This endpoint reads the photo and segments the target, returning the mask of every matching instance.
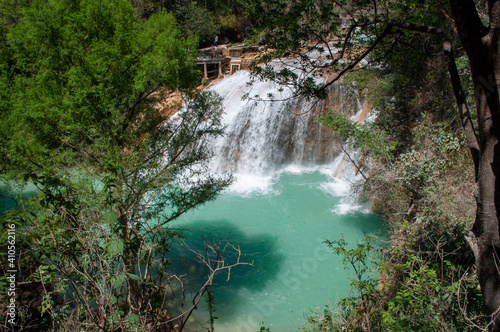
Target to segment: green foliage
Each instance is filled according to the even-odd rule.
[[[37,264],[50,264],[51,278],[40,279],[37,272],[33,272],[34,281],[53,286],[65,294],[65,300],[79,305],[74,309],[63,315],[48,301],[42,313],[50,316],[53,324],[66,324],[73,319],[76,325],[100,326],[104,324],[111,329],[128,329],[143,328],[145,324],[156,324],[165,319],[163,312],[168,290],[178,288],[170,270],[169,253],[175,240],[180,235],[167,227],[167,223],[186,211],[213,198],[228,184],[228,180],[215,178],[203,171],[204,164],[210,155],[201,142],[220,134],[220,105],[214,96],[201,94],[188,107],[176,122],[165,124],[157,135],[169,133],[168,139],[152,141],[142,165],[135,165],[126,178],[118,177],[125,170],[124,165],[113,164],[121,172],[116,174],[96,173],[91,177],[82,173],[61,176],[48,173],[42,176],[31,174],[30,178],[40,189],[39,197],[18,211],[13,211],[9,218],[20,224],[18,239],[19,243],[25,243],[32,252],[27,256],[36,259]],[[197,179],[189,177],[191,168],[200,168]],[[44,297],[50,300],[52,292]]]
[[[430,116],[424,115],[419,125],[415,127],[412,133],[415,145],[405,153],[400,154],[398,158],[389,165],[384,165],[382,161],[378,165],[366,189],[370,191],[371,186],[381,186],[386,189],[379,194],[393,197],[384,202],[384,210],[378,210],[377,204],[375,207],[379,213],[386,215],[397,212],[403,212],[404,207],[388,207],[387,203],[408,204],[406,210],[413,204],[422,206],[427,206],[439,214],[441,210],[450,214],[461,215],[461,218],[467,218],[470,213],[463,210],[467,208],[471,209],[473,204],[471,197],[464,196],[465,187],[473,182],[472,165],[468,158],[463,134],[450,131],[449,124],[436,122],[436,115]],[[462,202],[461,206],[453,208],[452,202],[454,198]]]
[[[376,284],[372,275],[374,272],[373,266],[375,266],[374,256],[371,252],[375,249],[375,238],[370,236],[365,238],[362,242],[357,244],[355,248],[348,249],[348,245],[343,238],[334,241],[326,240],[325,242],[329,248],[331,248],[333,253],[342,257],[342,262],[347,270],[348,269],[353,268],[356,278],[351,280],[351,289],[356,292],[355,298],[346,299],[342,299],[341,302],[351,301],[354,299],[359,300],[363,300],[367,297],[373,296]]]
[[[270,332],[270,328],[266,328],[263,324],[263,322],[261,322],[261,326],[262,325],[259,330],[259,332]]]
[[[423,191],[432,189],[436,182],[447,169],[454,167],[454,163],[459,159],[461,154],[465,151],[465,143],[462,137],[458,137],[449,132],[445,131],[442,125],[438,124],[430,126],[425,125],[416,127],[414,131],[414,138],[418,142],[419,150],[413,149],[400,155],[398,163],[401,174],[401,181],[403,186],[412,198],[417,199],[424,195]],[[424,114],[422,117],[423,121],[427,121],[428,117]]]
[[[309,317],[310,331],[342,331],[346,330],[353,331],[377,330],[384,331],[474,331],[482,321],[481,313],[482,309],[481,296],[476,278],[467,266],[457,265],[444,258],[446,254],[442,247],[434,247],[437,261],[429,262],[426,257],[426,253],[421,251],[413,253],[394,248],[387,251],[383,260],[373,255],[374,245],[373,238],[368,238],[353,249],[348,249],[345,240],[325,241],[335,254],[340,255],[346,268],[353,268],[357,277],[351,280],[351,289],[356,295],[341,299],[337,308],[327,308],[321,313]],[[373,278],[374,266],[379,266],[380,280]]]
[[[206,296],[206,300],[209,313],[209,319],[208,323],[210,324],[210,331],[214,332],[214,326],[215,320],[219,318],[214,314],[216,311],[215,302],[215,298],[214,296],[215,292],[212,287],[213,286],[208,286],[207,289],[205,296]]]
[[[250,34],[254,28],[261,23],[262,10],[261,1],[249,0],[215,0],[211,1],[181,0],[182,1],[163,2],[163,6],[170,12],[174,14],[178,22],[179,29],[186,34],[193,34],[199,37],[202,46],[209,46],[213,45],[215,36],[219,35],[219,42],[226,40],[232,42],[236,41],[237,35],[246,36]]]
[[[207,143],[223,133],[221,98],[212,92],[191,93],[199,78],[193,53],[185,50],[196,48],[196,39],[178,32],[173,15],[161,12],[141,21],[128,1],[34,1],[20,6],[18,21],[6,34],[8,64],[0,67],[2,83],[7,90],[0,95],[2,154],[2,170],[21,182],[30,181],[38,187],[39,193],[34,199],[24,201],[2,221],[2,226],[9,222],[16,222],[18,247],[22,254],[23,280],[42,285],[40,313],[52,329],[70,330],[93,329],[120,331],[155,329],[173,319],[165,311],[167,301],[178,295],[173,290],[180,289],[185,281],[170,271],[170,251],[180,233],[169,228],[168,223],[189,210],[211,200],[231,182],[230,177],[217,177],[208,172],[208,162],[212,155]],[[184,91],[184,109],[174,116],[162,117],[156,105],[165,92],[176,89]],[[59,302],[72,307],[60,311]]]
[[[367,153],[369,153],[381,159],[390,159],[395,148],[395,142],[391,141],[387,134],[376,126],[369,122],[357,123],[356,121],[350,120],[348,116],[331,111],[325,116],[320,117],[318,120],[324,125],[332,128],[342,142],[347,142],[350,149],[355,150],[359,149]]]
[[[465,269],[454,265],[449,261],[443,260],[436,264],[426,263],[420,256],[408,255],[406,262],[394,266],[394,270],[402,272],[404,276],[400,287],[392,298],[387,304],[387,310],[382,311],[381,328],[388,331],[418,331],[441,330],[454,331],[475,330],[472,321],[468,315],[479,314],[482,308],[480,295],[478,291],[478,283],[476,279],[471,277]]]
[[[222,28],[225,29],[233,29],[237,27],[238,21],[236,15],[232,14],[229,14],[221,16],[218,19]]]
[[[158,88],[163,85],[169,89],[191,88],[197,77],[197,71],[192,57],[186,56],[185,49],[196,47],[193,39],[185,39],[175,30],[173,17],[164,13],[153,16],[147,21],[138,21],[129,3],[123,1],[107,2],[101,5],[91,1],[79,3],[52,1],[36,1],[24,8],[22,19],[9,33],[8,38],[16,73],[12,78],[9,88],[10,96],[9,110],[2,115],[2,132],[10,132],[7,148],[8,159],[26,167],[26,161],[19,157],[30,158],[32,162],[48,167],[46,160],[58,160],[62,162],[75,159],[75,149],[86,153],[78,153],[79,157],[87,156],[91,159],[98,158],[103,146],[117,144],[114,153],[119,153],[119,147],[132,142],[155,126],[159,119],[149,107]],[[138,122],[139,113],[146,115]],[[89,150],[89,145],[97,148]]]
[[[209,10],[198,5],[197,2],[188,0],[182,2],[177,5],[174,11],[175,15],[180,27],[180,30],[185,34],[193,34],[200,37],[201,41],[210,41],[220,32],[220,26],[217,22],[213,14]]]
[[[364,67],[347,73],[342,82],[342,86],[349,86],[353,87],[363,95],[372,104],[373,108],[383,110],[386,102],[394,96],[393,91],[392,73],[390,74],[386,74],[375,68],[370,68]]]
[[[401,331],[426,330],[445,330],[454,331],[473,330],[484,323],[481,316],[481,299],[475,274],[469,267],[473,265],[474,259],[466,239],[471,225],[470,213],[473,209],[473,200],[464,193],[473,183],[473,172],[462,135],[450,130],[450,123],[441,123],[435,120],[440,117],[440,113],[431,115],[424,115],[412,132],[415,144],[406,152],[401,154],[393,163],[385,166],[382,162],[376,166],[365,188],[370,196],[377,195],[377,200],[374,209],[387,217],[387,221],[392,230],[392,248],[385,263],[390,274],[384,281],[387,293],[386,304],[378,310],[371,322],[378,320],[382,322],[382,330]]]

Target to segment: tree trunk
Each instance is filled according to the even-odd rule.
[[[474,243],[477,249],[476,256],[477,271],[486,313],[491,316],[493,323],[491,327],[492,331],[500,331],[500,319],[497,311],[500,307],[500,230],[499,226],[500,200],[500,146],[498,140],[500,136],[500,104],[498,86],[496,82],[500,74],[500,54],[499,50],[500,40],[500,0],[488,0],[490,25],[487,29],[482,23],[472,0],[450,0],[459,36],[469,59],[477,104],[478,120],[478,130],[480,153],[475,194],[477,203],[477,210],[475,223],[472,230]]]

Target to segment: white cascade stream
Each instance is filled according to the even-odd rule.
[[[309,101],[302,99],[289,99],[292,93],[287,89],[279,92],[279,86],[272,82],[255,81],[251,87],[246,83],[250,81],[250,74],[245,71],[238,71],[233,75],[214,84],[210,89],[216,92],[224,98],[223,105],[225,112],[223,123],[227,126],[225,137],[216,143],[216,155],[215,166],[217,170],[235,172],[241,174],[253,174],[266,175],[290,163],[306,164],[331,163],[339,153],[339,148],[331,138],[332,131],[316,121],[318,117],[325,114],[332,108],[341,109],[345,114],[354,115],[357,111],[358,102],[356,98],[353,103],[347,100],[352,96],[352,92],[333,87],[331,93],[331,97],[326,100]],[[250,99],[242,100],[243,95],[248,93],[251,98],[257,95],[265,99],[268,94],[272,94],[274,99],[283,101],[258,101]]]

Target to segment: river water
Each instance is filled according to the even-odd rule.
[[[208,240],[209,234],[224,241],[228,238],[231,243],[238,246],[249,262],[253,262],[254,266],[240,266],[233,268],[228,282],[226,272],[221,272],[214,282],[216,316],[215,331],[258,331],[261,322],[275,332],[295,331],[306,323],[305,317],[316,311],[324,309],[326,305],[334,306],[338,299],[349,294],[348,270],[344,269],[340,257],[333,255],[323,242],[327,239],[332,240],[342,237],[352,245],[364,237],[364,233],[374,233],[380,230],[380,219],[369,212],[367,208],[356,203],[349,195],[349,183],[330,176],[331,166],[311,168],[288,167],[269,178],[260,179],[261,189],[255,189],[258,179],[250,185],[245,181],[235,184],[215,201],[204,206],[183,217],[178,223],[190,229],[187,244],[198,250],[202,249],[202,235]],[[204,324],[208,318],[201,306],[195,317]],[[200,270],[200,279],[205,276],[206,270]],[[229,258],[235,253],[228,250]]]

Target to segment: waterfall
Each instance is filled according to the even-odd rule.
[[[227,127],[225,137],[215,143],[216,157],[215,166],[218,171],[229,171],[239,174],[265,175],[270,174],[283,166],[291,163],[302,164],[331,163],[338,155],[341,147],[332,140],[332,131],[315,120],[330,110],[335,109],[349,115],[354,115],[359,108],[357,97],[350,91],[337,86],[333,86],[326,100],[309,100],[298,98],[290,99],[292,95],[286,88],[281,91],[279,86],[273,82],[267,81],[255,81],[251,86],[247,83],[252,79],[247,71],[239,71],[234,74],[214,84],[210,89],[216,92],[224,98],[223,105],[225,110],[224,123]],[[252,99],[255,95],[265,98],[271,94],[276,101],[259,101]],[[250,98],[241,99],[247,93]]]

